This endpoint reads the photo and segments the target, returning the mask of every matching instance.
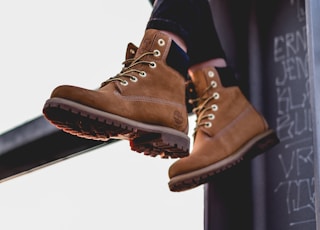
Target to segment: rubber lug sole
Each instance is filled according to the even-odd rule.
[[[196,187],[202,184],[208,183],[213,176],[226,170],[236,165],[244,160],[249,160],[263,153],[274,146],[280,142],[278,138],[273,130],[269,130],[255,137],[248,142],[241,148],[233,154],[226,158],[220,161],[201,169],[191,172],[179,175],[171,178],[168,184],[171,191],[175,192],[179,192],[191,189]]]
[[[187,134],[174,129],[161,126],[147,124],[98,110],[92,108],[72,101],[60,98],[51,98],[46,101],[43,110],[44,115],[53,125],[67,133],[78,136],[82,138],[104,141],[106,141],[111,138],[128,140],[132,150],[153,157],[159,156],[162,158],[179,158],[189,156],[189,148],[190,140]]]

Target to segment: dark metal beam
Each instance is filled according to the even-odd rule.
[[[49,123],[42,115],[9,131],[1,135],[0,136],[0,182],[13,178],[40,168],[66,159],[101,146],[111,143],[113,141],[104,142],[100,141],[88,140],[67,134],[59,130]]]
[[[308,38],[308,57],[310,81],[311,89],[310,87],[311,94],[311,98],[314,129],[314,154],[315,158],[314,160],[315,164],[314,168],[315,180],[315,204],[316,224],[316,228],[319,230],[320,228],[320,200],[319,196],[320,192],[320,131],[320,120],[319,116],[320,112],[320,75],[320,42],[319,44],[320,36],[320,19],[319,15],[320,9],[320,1],[306,1],[306,14]]]

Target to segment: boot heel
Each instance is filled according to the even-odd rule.
[[[162,158],[181,158],[185,157],[189,155],[189,146],[190,142],[188,137],[186,135],[185,137],[181,136],[171,135],[167,133],[149,133],[138,136],[130,141],[131,150],[150,156],[154,157],[159,156]]]
[[[268,130],[268,131],[262,134],[258,137],[257,137],[258,139],[248,152],[244,157],[247,158],[253,158],[258,155],[263,153],[279,143],[280,142],[274,130]]]

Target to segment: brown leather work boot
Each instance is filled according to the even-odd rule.
[[[65,85],[57,87],[46,102],[43,109],[43,113],[48,120],[57,127],[68,133],[85,138],[97,140],[106,140],[110,138],[130,140],[131,150],[142,152],[146,155],[155,156],[159,155],[164,158],[171,157],[171,158],[184,157],[189,154],[188,119],[185,98],[185,78],[188,66],[188,57],[167,35],[157,30],[150,29],[146,31],[138,50],[132,43],[128,46],[126,58],[122,72],[102,83],[100,88],[96,90],[91,90],[78,87]]]
[[[279,141],[274,131],[269,129],[265,120],[253,107],[248,101],[237,86],[231,70],[226,68],[206,68],[199,69],[190,74],[195,86],[198,97],[196,100],[197,106],[194,110],[197,116],[194,137],[195,138],[192,152],[188,157],[177,160],[169,169],[169,187],[171,191],[183,191],[208,182],[210,178],[215,174],[231,167],[245,158],[251,158],[265,151],[278,143]]]

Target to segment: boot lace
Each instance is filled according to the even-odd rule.
[[[146,52],[142,54],[139,57],[135,58],[130,58],[126,60],[121,64],[125,66],[123,67],[120,73],[119,73],[115,76],[110,78],[102,83],[100,87],[102,87],[106,85],[111,82],[118,81],[123,85],[125,86],[129,84],[128,79],[132,82],[137,82],[138,78],[133,74],[138,72],[138,76],[143,78],[147,76],[147,72],[140,70],[136,68],[135,67],[140,64],[149,65],[150,68],[155,68],[157,64],[153,61],[149,61],[143,60],[145,56],[152,55],[157,57],[161,55],[159,50],[155,50],[152,52]]]
[[[196,122],[196,126],[194,130],[193,136],[195,136],[198,129],[201,127],[209,128],[212,127],[212,122],[215,118],[215,114],[214,114],[218,109],[218,105],[212,101],[218,100],[220,96],[218,92],[213,92],[212,96],[208,96],[208,91],[209,91],[213,88],[217,88],[217,83],[213,80],[211,83],[205,90],[201,96],[195,99],[190,99],[190,103],[196,103],[197,105],[193,110],[193,111],[197,116]],[[212,111],[211,113],[207,113],[207,111]]]

